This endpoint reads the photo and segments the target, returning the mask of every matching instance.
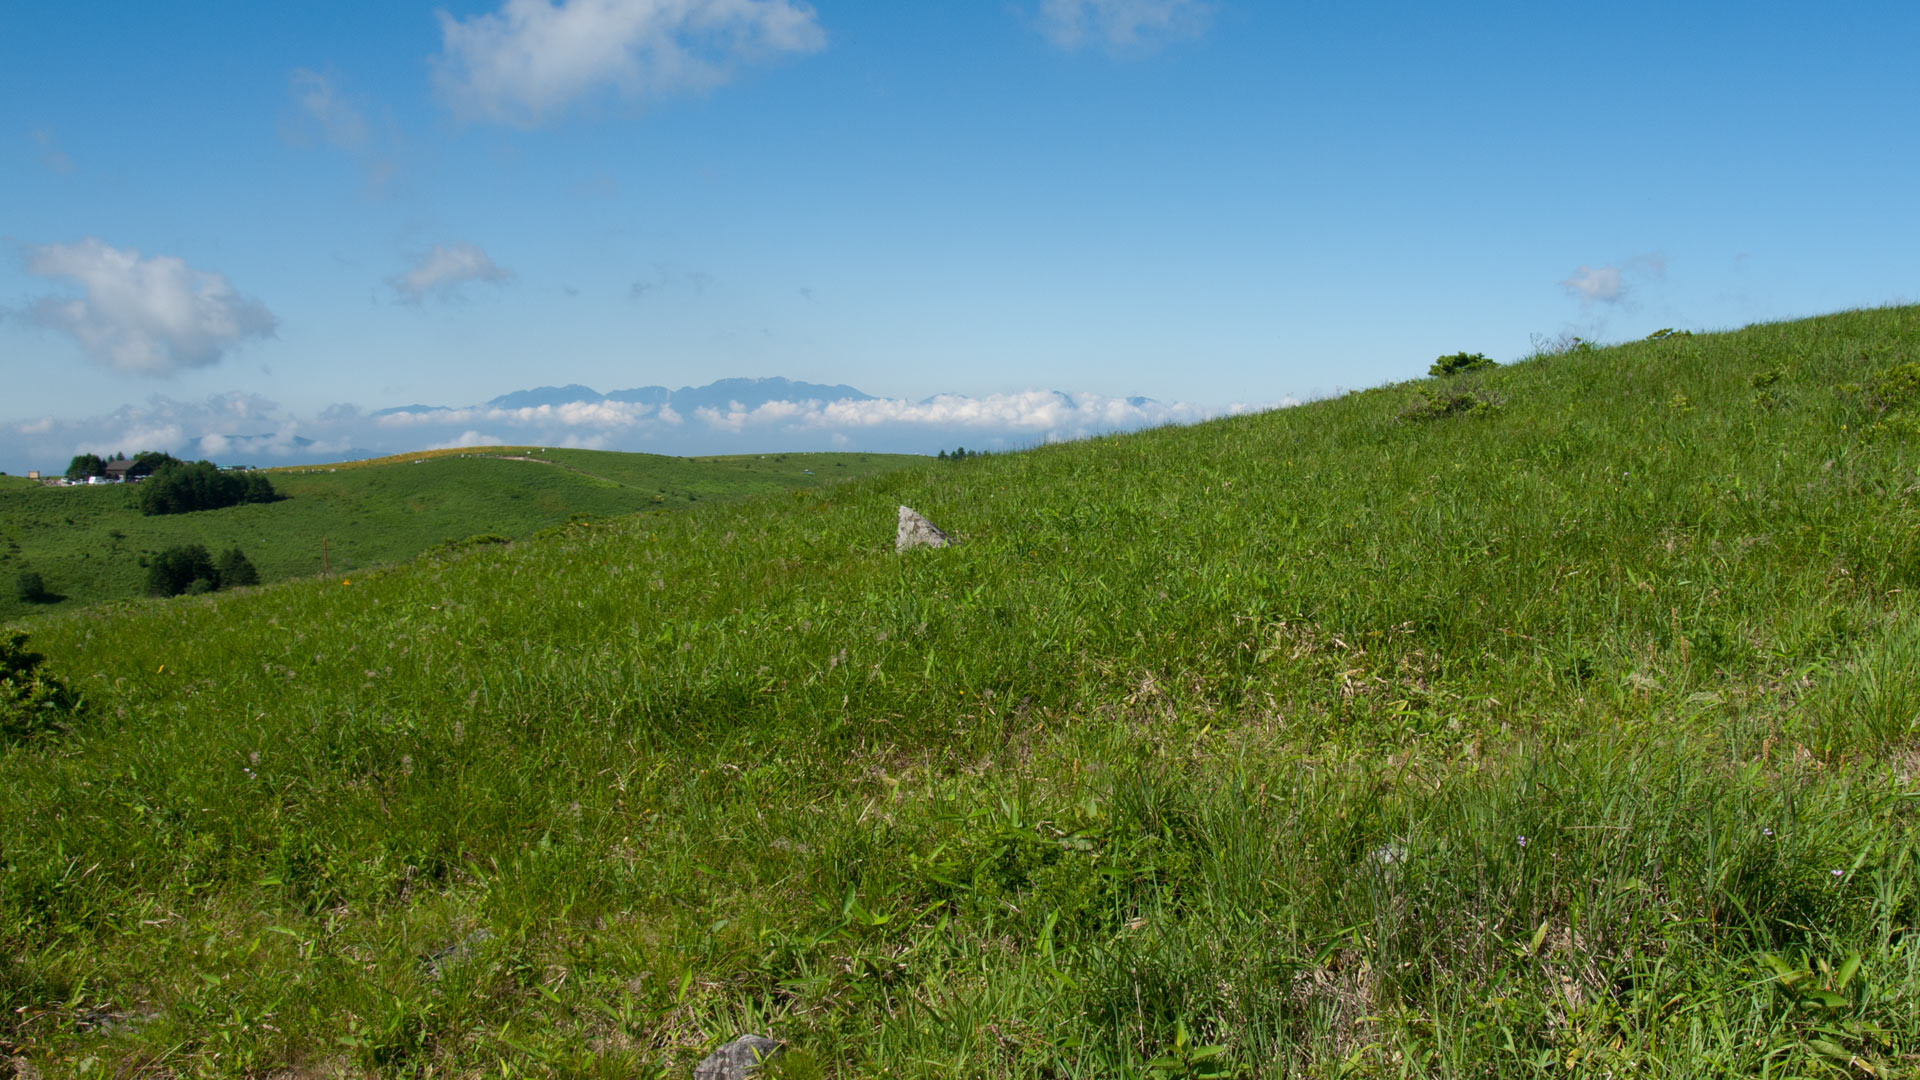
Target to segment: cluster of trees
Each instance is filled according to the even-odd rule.
[[[938,455],[938,460],[945,461],[961,461],[970,458],[984,456],[984,452],[968,450],[962,446],[951,452],[941,450]]]
[[[223,472],[209,461],[188,463],[175,460],[161,467],[140,487],[139,504],[143,515],[161,515],[222,508],[247,503],[273,502],[280,497],[264,474],[256,472],[240,473]]]
[[[224,588],[259,584],[259,577],[256,569],[238,547],[230,548],[215,559],[203,544],[175,546],[145,559],[148,593],[158,596],[208,593]]]
[[[162,452],[149,451],[136,454],[127,470],[128,477],[149,478],[141,487],[138,504],[145,515],[160,515],[222,508],[241,504],[271,502],[280,498],[264,474],[223,472],[210,461],[187,462]],[[128,460],[124,453],[108,458],[90,453],[74,456],[65,473],[70,481],[105,476],[110,462]]]
[[[64,475],[70,480],[82,480],[92,477],[106,475],[108,462],[127,460],[125,453],[117,453],[109,459],[89,452],[73,457]],[[134,456],[132,466],[128,471],[130,475],[142,477],[150,475],[166,464],[184,464],[179,460],[163,452],[147,451],[138,453]]]

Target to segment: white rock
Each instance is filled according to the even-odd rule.
[[[920,547],[945,547],[953,543],[948,536],[928,520],[907,506],[901,505],[899,509],[896,542],[896,553]]]

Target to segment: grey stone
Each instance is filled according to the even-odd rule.
[[[948,535],[934,525],[930,521],[903,504],[899,508],[896,541],[896,553],[920,547],[946,547],[952,543]]]
[[[779,1042],[754,1034],[745,1034],[720,1047],[696,1066],[693,1074],[694,1080],[744,1080],[759,1073],[762,1065],[780,1054],[783,1048]]]

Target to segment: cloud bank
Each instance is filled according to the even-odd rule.
[[[418,305],[431,296],[444,301],[456,298],[461,287],[470,282],[503,283],[511,279],[512,273],[496,265],[484,251],[474,245],[461,244],[448,246],[437,245],[416,259],[412,269],[389,278],[388,282],[395,292],[399,302]]]
[[[1092,44],[1115,54],[1139,53],[1155,49],[1172,40],[1195,37],[1205,32],[1211,15],[1211,5],[1200,0],[1042,0],[1037,12],[1037,24],[1042,34],[1056,46],[1071,53]]]
[[[441,11],[442,52],[434,61],[434,81],[442,101],[460,117],[523,127],[538,125],[580,98],[610,89],[632,100],[709,89],[727,82],[738,67],[788,53],[809,53],[824,47],[825,37],[810,6],[790,0],[507,0],[497,11],[463,20]]]
[[[182,368],[209,366],[248,338],[273,336],[278,319],[259,301],[239,294],[222,274],[192,268],[178,258],[163,256],[142,259],[137,249],[116,249],[91,237],[77,244],[30,248],[26,268],[31,275],[72,284],[80,293],[37,298],[24,312],[29,322],[71,335],[93,361],[112,369],[147,375],[168,375]]]
[[[532,444],[690,455],[844,448],[869,451],[929,453],[962,444],[975,449],[1006,449],[1172,423],[1189,423],[1273,406],[1218,406],[1038,390],[980,396],[943,394],[918,401],[889,398],[781,400],[697,406],[683,412],[666,402],[595,400],[518,406],[488,405],[459,408],[406,407],[369,412],[352,405],[335,406],[315,416],[296,416],[266,398],[235,393],[187,403],[159,396],[105,415],[68,421],[44,417],[0,425],[0,469],[58,471],[76,453],[134,452],[151,449],[228,463],[261,465],[307,463],[445,447]]]

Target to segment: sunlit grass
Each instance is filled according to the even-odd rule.
[[[834,1075],[1794,1075],[1898,1072],[1920,1051],[1914,850],[1920,518],[1913,437],[1858,388],[1915,355],[1920,309],[1900,308],[1571,353],[1452,378],[1494,405],[1421,420],[1405,414],[1442,391],[1428,379],[1269,414],[896,472],[831,488],[631,517],[375,572],[35,622],[35,645],[90,701],[74,733],[0,750],[0,1036],[47,1073],[678,1075],[715,1043],[749,1029],[788,1039],[803,1067]],[[904,502],[963,540],[956,548],[894,555],[894,508]]]
[[[657,455],[531,447],[490,447],[403,455],[364,462],[268,470],[282,501],[150,518],[138,512],[137,486],[0,487],[0,617],[16,617],[141,596],[146,591],[142,557],[178,545],[200,544],[216,552],[239,545],[269,583],[335,570],[349,572],[410,559],[445,542],[480,536],[520,539],[578,516],[624,515],[642,508],[681,509],[700,501],[812,488],[919,463],[916,456],[872,454],[790,454],[691,459]],[[18,601],[14,583],[21,572],[39,573],[56,604]]]

